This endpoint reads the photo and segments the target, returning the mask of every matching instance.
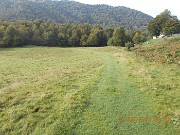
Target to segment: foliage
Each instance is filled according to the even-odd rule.
[[[117,28],[114,30],[113,35],[111,39],[109,39],[108,44],[108,45],[119,46],[124,46],[126,41],[126,37],[124,28],[122,27],[118,27],[120,28]]]
[[[168,35],[177,34],[175,33],[180,33],[180,22],[177,18],[176,16],[171,15],[171,12],[170,11],[166,9],[166,10],[159,15],[157,16],[156,17],[154,20],[149,23],[148,28],[149,31],[152,36],[159,36],[161,34]]]
[[[56,46],[63,47],[72,46],[76,47],[83,46],[97,46],[95,47],[102,46],[110,45],[115,46],[125,46],[125,42],[130,42],[134,41],[132,40],[134,35],[123,27],[119,27],[114,29],[109,27],[102,27],[99,25],[90,25],[86,24],[82,25],[78,24],[59,24],[51,22],[44,22],[40,20],[37,20],[33,21],[27,21],[13,22],[9,22],[5,21],[0,23],[0,47],[15,47],[27,45],[32,44],[44,46]],[[143,33],[139,32],[140,34],[140,41],[137,42],[143,42],[145,38]],[[136,34],[134,38],[135,40],[136,38]]]
[[[134,46],[132,42],[127,42],[125,45],[126,48],[127,46],[127,50],[130,51],[132,46],[133,48]]]
[[[143,26],[147,26],[149,22],[153,19],[152,17],[143,13],[129,8],[123,7],[114,7],[106,5],[88,5],[73,1],[64,0],[60,1],[42,2],[34,2],[30,0],[1,0],[0,3],[0,18],[1,20],[10,21],[14,21],[31,20],[40,19],[44,21],[51,20],[57,23],[64,23],[62,24],[71,23],[82,24],[86,23],[94,25],[94,24],[98,24],[104,26],[116,27],[120,25],[128,29],[133,29],[140,28]]]
[[[136,45],[137,44],[145,42],[147,39],[147,37],[145,33],[138,31],[136,31],[134,32],[133,41]]]

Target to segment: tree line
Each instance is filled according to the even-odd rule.
[[[126,43],[132,43],[130,44],[138,43],[146,41],[146,34],[140,31],[134,31],[132,32],[127,30],[123,27],[120,26],[116,28],[104,27],[103,27],[99,25],[79,24],[58,24],[50,21],[48,22],[44,22],[40,20],[36,20],[34,21],[30,21],[10,22],[5,22],[1,21],[0,24],[0,47],[16,47],[28,45],[50,46],[67,47],[85,47],[89,46],[96,47],[111,45],[116,46],[125,46]]]
[[[158,35],[163,34],[167,36],[171,36],[173,34],[180,33],[180,22],[177,17],[172,15],[170,11],[166,9],[165,11],[160,14],[156,16],[156,18],[149,23],[148,28],[149,31],[152,36],[160,36]]]

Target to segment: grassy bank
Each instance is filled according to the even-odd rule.
[[[134,48],[133,51],[137,54],[135,55],[139,56],[143,57],[149,61],[154,62],[156,62],[158,64],[176,64],[180,65],[180,37],[171,37],[169,38],[153,39],[144,43],[143,45],[139,45]]]

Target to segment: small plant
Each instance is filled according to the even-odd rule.
[[[133,48],[133,43],[131,42],[127,42],[125,45],[126,48],[127,46],[127,50],[130,51],[131,49],[132,46]]]

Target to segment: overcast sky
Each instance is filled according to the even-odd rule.
[[[165,9],[169,9],[173,15],[177,15],[180,20],[180,0],[76,0],[74,1],[78,1],[82,3],[91,4],[106,4],[114,6],[123,6],[138,10],[150,15],[154,17],[165,10]]]

